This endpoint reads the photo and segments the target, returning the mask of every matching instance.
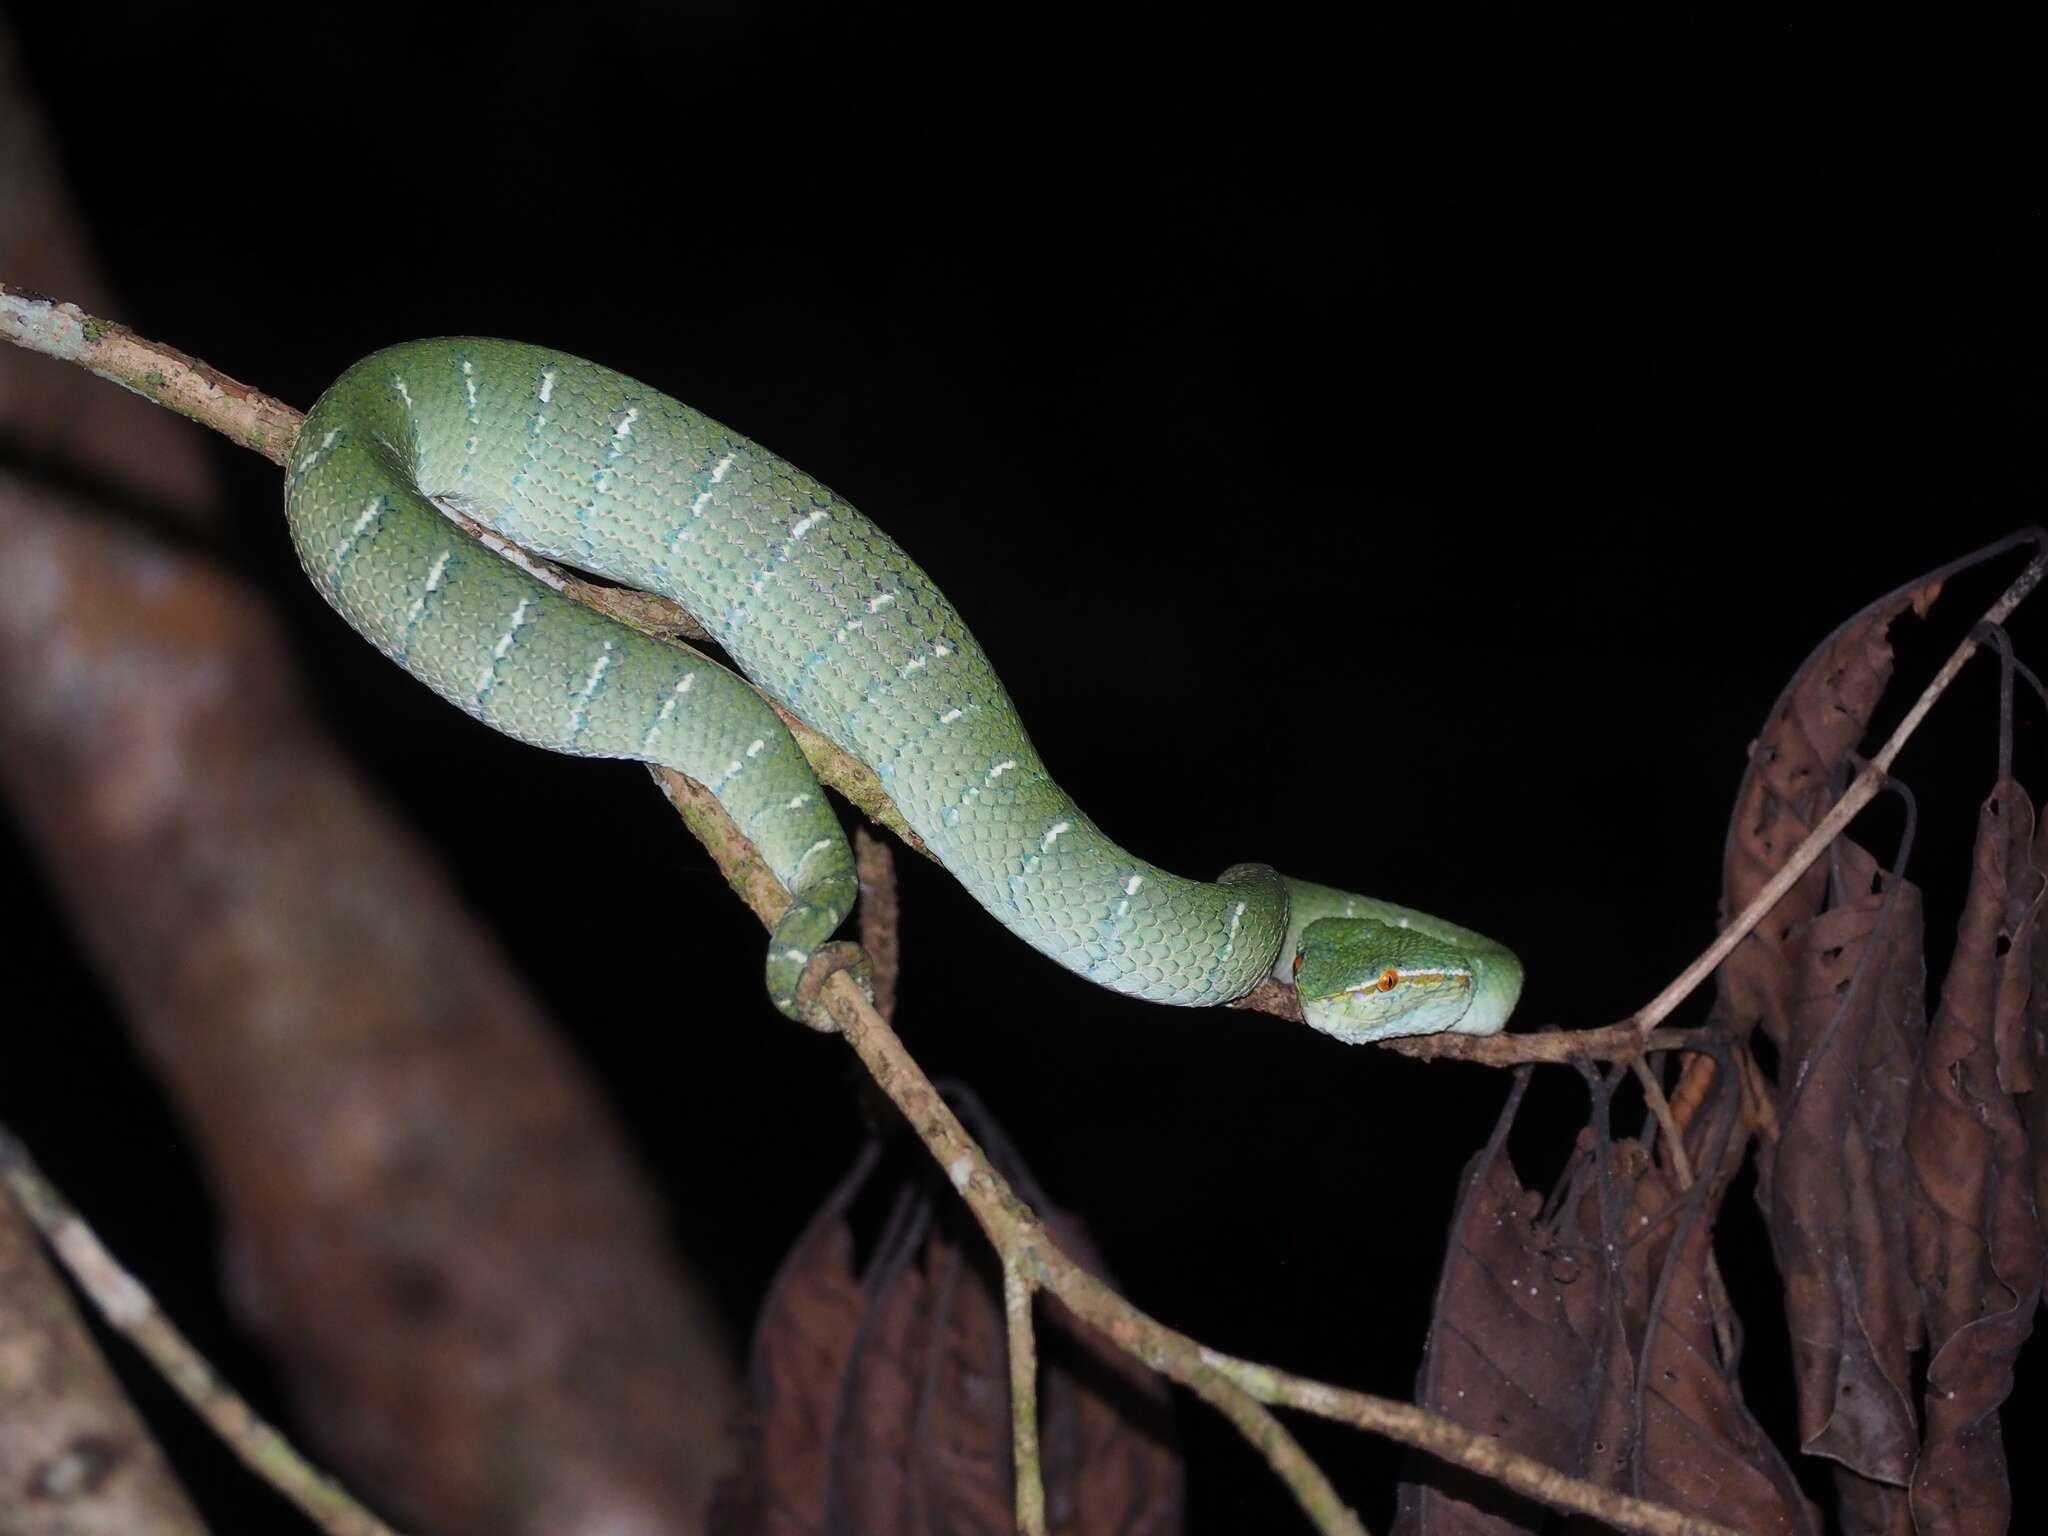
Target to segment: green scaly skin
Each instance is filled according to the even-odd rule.
[[[389,348],[347,370],[306,417],[286,486],[286,511],[299,557],[320,591],[373,644],[459,708],[511,736],[561,752],[664,763],[711,789],[795,899],[771,937],[766,986],[776,1006],[795,1017],[803,967],[849,911],[858,889],[847,839],[792,739],[768,704],[730,672],[591,612],[460,533],[439,509],[458,510],[525,551],[673,599],[697,617],[739,668],[765,692],[873,768],[910,825],[983,907],[1029,944],[1102,987],[1163,1003],[1199,1007],[1238,998],[1268,975],[1299,976],[1308,1021],[1343,1039],[1501,1028],[1520,990],[1520,964],[1493,941],[1418,913],[1240,864],[1212,883],[1184,879],[1134,857],[1101,833],[1049,776],[987,658],[945,597],[888,536],[813,478],[711,419],[623,375],[548,349],[488,339],[436,339]]]

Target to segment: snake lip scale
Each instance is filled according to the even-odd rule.
[[[1002,925],[1064,966],[1106,989],[1167,1004],[1198,1007],[1236,999],[1270,974],[1295,985],[1309,1024],[1348,1042],[1434,1032],[1494,1033],[1504,1025],[1522,986],[1521,964],[1494,940],[1408,908],[1238,864],[1212,882],[1181,878],[1127,852],[1102,832],[1050,777],[989,660],[944,595],[889,536],[811,476],[712,419],[627,376],[558,351],[498,339],[442,338],[395,345],[356,363],[328,388],[305,419],[286,476],[286,516],[301,563],[320,592],[373,645],[466,713],[512,737],[561,752],[662,763],[713,792],[794,898],[771,935],[765,977],[771,1001],[794,1018],[806,966],[851,909],[858,890],[852,854],[835,814],[775,710],[733,672],[584,608],[457,530],[443,512],[458,512],[518,549],[671,599],[689,611],[758,688],[868,765],[930,851]]]

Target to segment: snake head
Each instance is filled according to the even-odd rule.
[[[1491,1033],[1501,1028],[1520,988],[1520,967],[1503,949],[1500,961],[1407,928],[1369,918],[1324,918],[1306,925],[1293,964],[1293,979],[1305,1020],[1316,1029],[1348,1043],[1363,1043],[1400,1036],[1446,1032]],[[1498,973],[1511,968],[1512,978]]]

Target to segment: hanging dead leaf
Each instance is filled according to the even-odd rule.
[[[1619,1275],[1619,1306],[1632,1374],[1626,1398],[1605,1404],[1603,1417],[1633,1416],[1634,1457],[1626,1478],[1614,1478],[1614,1485],[1757,1536],[1820,1536],[1820,1520],[1793,1475],[1744,1404],[1736,1378],[1737,1362],[1720,1358],[1707,1274],[1712,1240],[1711,1205],[1699,1188],[1689,1194],[1675,1189],[1638,1142],[1623,1141],[1613,1147],[1613,1176],[1623,1192],[1621,1229],[1625,1243]],[[1591,1198],[1580,1201],[1582,1227],[1591,1227]],[[1733,1121],[1732,1101],[1719,1111],[1724,1127]],[[1721,1090],[1733,1101],[1735,1088]]]
[[[1909,1354],[1920,1342],[1919,1301],[1907,1261],[1904,1215],[1896,1196],[1904,1177],[1903,1141],[1908,1091],[1925,1032],[1923,924],[1918,887],[1882,870],[1865,850],[1845,838],[1832,851],[1827,908],[1808,925],[1783,1066],[1778,1140],[1762,1149],[1760,1195],[1784,1284],[1803,1451],[1833,1458],[1859,1477],[1903,1488],[1911,1478],[1920,1443],[1911,1390]]]
[[[1594,1420],[1611,1350],[1613,1320],[1600,1250],[1539,1221],[1540,1196],[1521,1187],[1496,1139],[1468,1170],[1453,1227],[1418,1389],[1419,1404],[1563,1470],[1590,1477],[1594,1466],[1618,1471],[1628,1460],[1628,1445],[1594,1435]],[[1394,1536],[1503,1536],[1546,1529],[1548,1512],[1491,1484],[1453,1468],[1431,1464],[1424,1479],[1402,1484]]]
[[[1753,744],[1731,818],[1724,855],[1723,922],[1753,899],[1833,804],[1835,775],[1862,738],[1892,673],[1889,627],[1907,609],[1923,615],[1941,593],[1939,578],[1891,593],[1841,626],[1800,667],[1773,707],[1762,735]],[[1781,1048],[1789,1032],[1798,955],[1805,925],[1820,909],[1825,890],[1825,869],[1818,865],[1807,873],[1722,965],[1717,977],[1719,1016],[1739,1039],[1759,1024]]]
[[[898,1186],[886,1231],[857,1275],[850,1210],[876,1165],[870,1152],[829,1200],[790,1255],[763,1311],[755,1346],[754,1392],[757,1418],[744,1471],[723,1490],[713,1529],[721,1536],[892,1536],[905,1531],[945,1531],[951,1536],[1002,1536],[1015,1528],[1007,1341],[997,1266],[942,1184],[918,1158],[908,1182]],[[1049,1529],[1058,1536],[1176,1536],[1181,1522],[1181,1481],[1163,1385],[1056,1308],[1040,1312],[1040,1437]],[[1065,1251],[1100,1274],[1101,1261],[1076,1220],[1052,1210],[970,1095],[948,1094],[999,1167],[1042,1212]]]
[[[866,1303],[853,1264],[853,1240],[845,1210],[877,1161],[877,1150],[869,1146],[812,1219],[779,1268],[762,1305],[750,1369],[751,1412],[743,1429],[745,1452],[741,1470],[721,1484],[707,1525],[716,1536],[791,1536],[823,1529],[828,1453],[835,1442],[842,1370],[854,1347]]]
[[[1706,1275],[1711,1228],[1705,1203],[1684,1204],[1637,1142],[1623,1141],[1606,1149],[1591,1131],[1582,1134],[1579,1159],[1556,1215],[1541,1220],[1538,1196],[1522,1188],[1499,1151],[1500,1135],[1475,1164],[1454,1227],[1418,1395],[1422,1405],[1577,1476],[1717,1519],[1743,1531],[1817,1536],[1818,1522],[1787,1468],[1742,1404],[1731,1364],[1718,1359]],[[1548,1513],[1433,1464],[1416,1483],[1404,1484],[1395,1531],[1401,1536],[1496,1536],[1548,1530]]]
[[[1999,1031],[2025,1009],[2032,979],[2032,930],[2044,883],[2030,856],[2034,811],[2016,783],[2002,778],[1982,808],[1970,882],[1953,959],[1919,1064],[1907,1125],[1909,1252],[1922,1297],[1929,1350],[1923,1448],[1912,1486],[1912,1509],[1921,1536],[1993,1536],[2008,1528],[2010,1496],[1998,1410],[2012,1389],[2012,1364],[2031,1328],[2042,1279],[2042,1242],[2028,1141],[2012,1094],[2000,1079]]]

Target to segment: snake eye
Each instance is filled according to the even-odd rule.
[[[1298,977],[1303,967],[1304,956],[1298,949],[1292,960],[1292,974]]]
[[[1393,990],[1399,982],[1399,973],[1395,968],[1389,967],[1380,974],[1377,981],[1377,990],[1383,993]]]

